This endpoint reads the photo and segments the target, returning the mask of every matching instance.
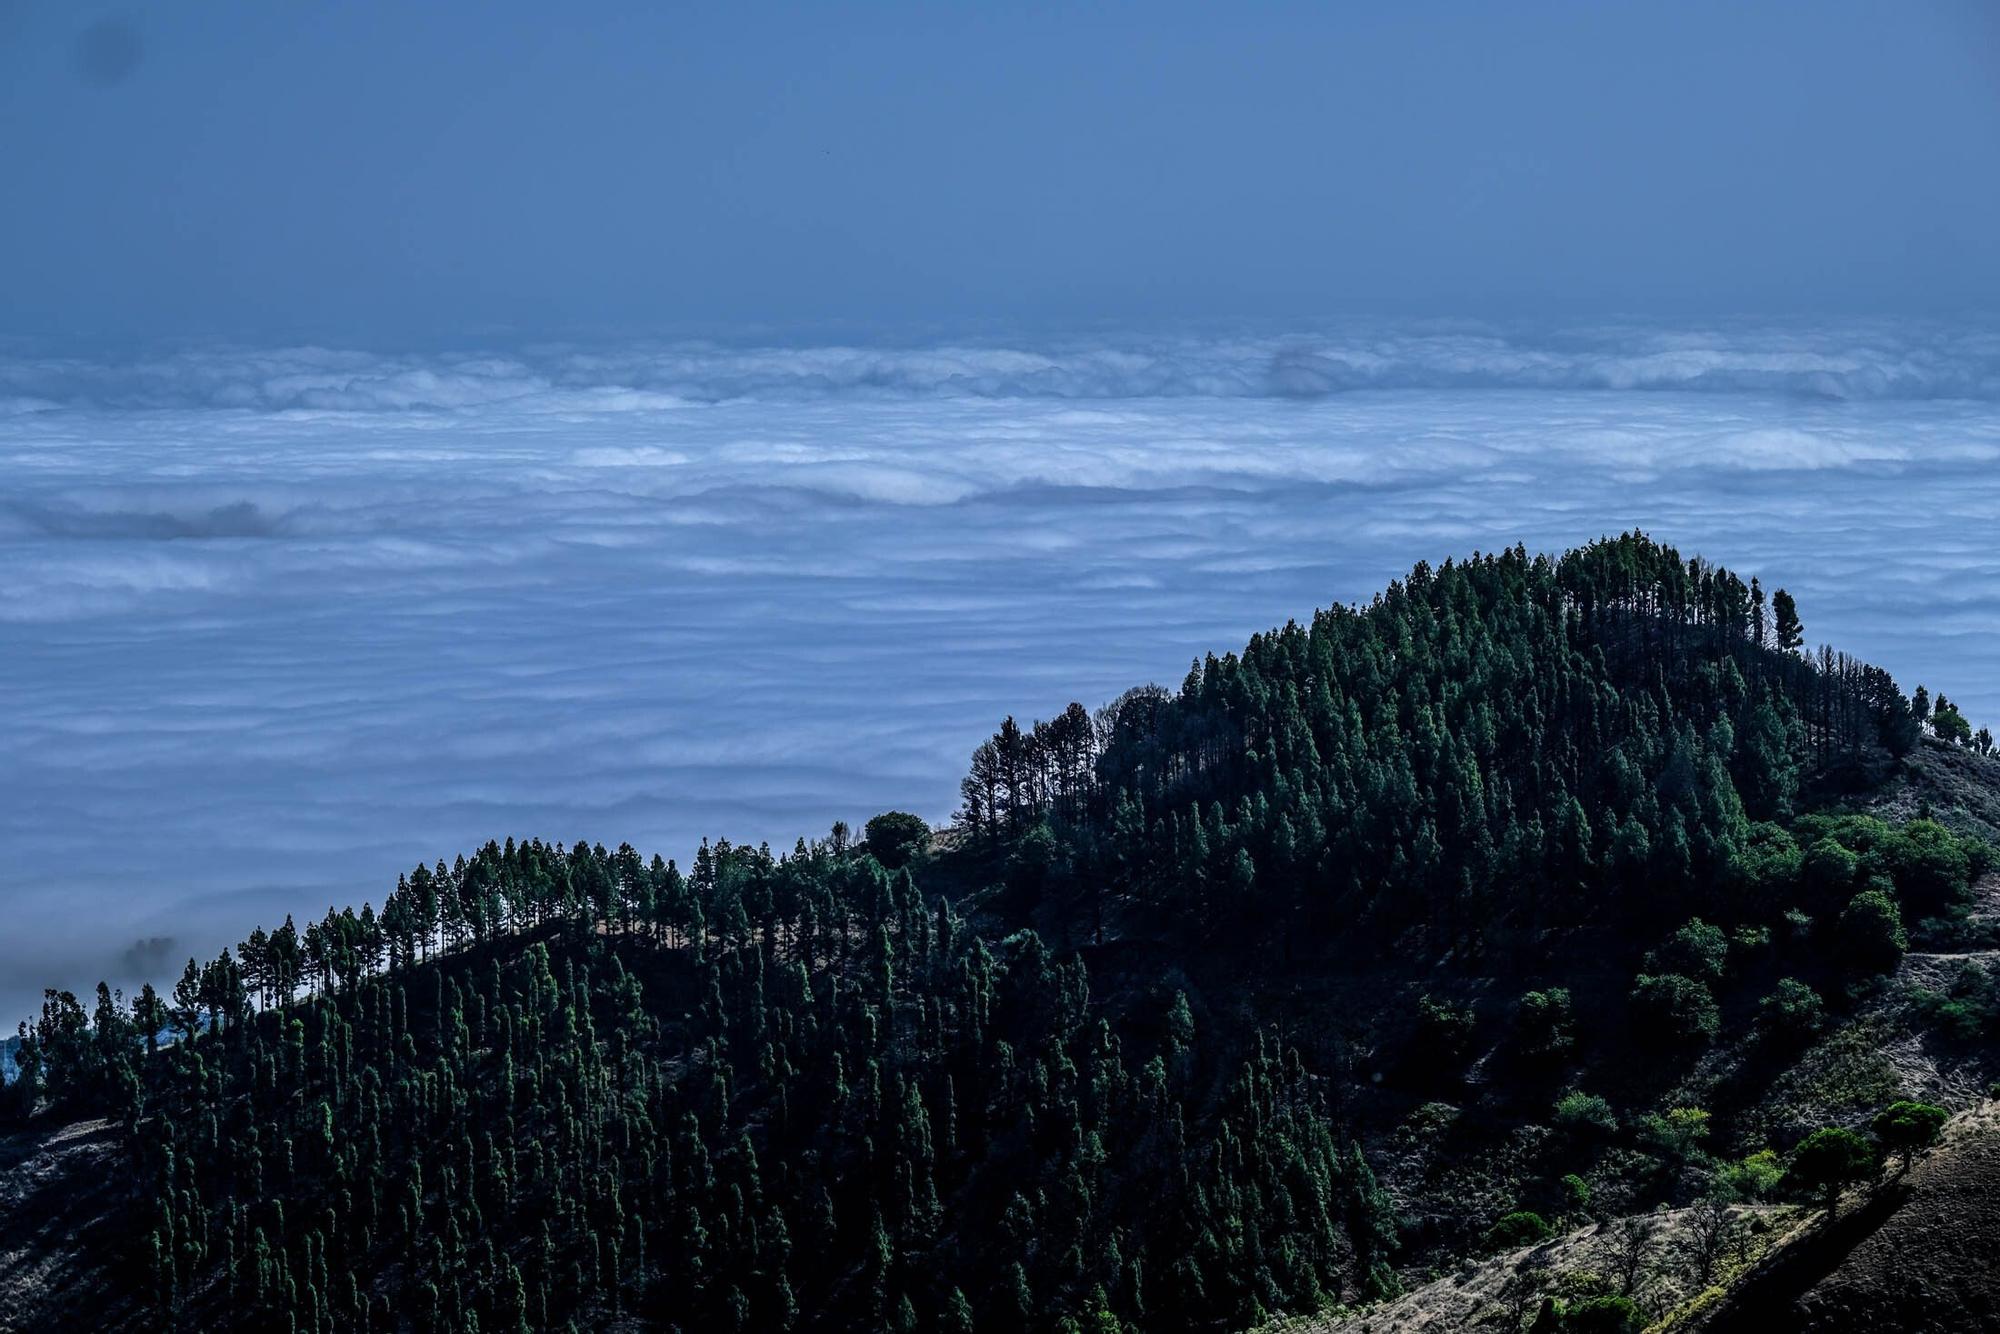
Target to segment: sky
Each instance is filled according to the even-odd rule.
[[[488,338],[741,331],[794,339],[805,327],[905,331],[922,324],[1073,325],[1375,313],[1509,318],[1619,314],[1952,313],[2000,306],[2000,9],[1977,0],[1506,4],[874,4],[440,3],[207,0],[101,9],[80,0],[0,0],[0,335],[88,344],[209,336],[405,348]]]
[[[1319,606],[1365,599],[1415,564],[1517,543],[1548,552],[1635,527],[1797,594],[1808,632],[2000,721],[2000,10],[1981,3],[1204,5],[825,5],[185,3],[124,6],[0,0],[0,952],[0,1032],[48,986],[157,983],[262,925],[382,898],[401,870],[507,836],[621,842],[685,860],[703,836],[791,844],[893,807],[948,820],[968,751],[1000,721],[1100,703]]]

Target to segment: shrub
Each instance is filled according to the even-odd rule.
[[[1619,1293],[1618,1280],[1609,1274],[1596,1270],[1579,1268],[1560,1271],[1556,1276],[1553,1288],[1554,1294],[1566,1304]]]
[[[1539,1214],[1532,1211],[1518,1210],[1504,1215],[1491,1226],[1485,1236],[1485,1244],[1489,1250],[1508,1250],[1545,1241],[1555,1233],[1552,1225]]]
[[[1563,1310],[1560,1328],[1564,1334],[1636,1334],[1645,1327],[1645,1319],[1633,1300],[1625,1296],[1610,1295],[1586,1299],[1572,1304]]]
[[[1852,852],[1830,836],[1816,842],[1806,851],[1802,871],[1802,880],[1807,894],[1816,905],[1823,906],[1841,902],[1852,893],[1860,874],[1860,861]]]
[[[1751,826],[1743,846],[1733,857],[1729,868],[1733,900],[1759,915],[1767,915],[1797,896],[1804,856],[1791,833],[1780,825],[1759,822]]]
[[[1652,975],[1642,974],[1637,978],[1631,996],[1634,1017],[1643,1038],[1659,1046],[1690,1046],[1711,1041],[1719,1030],[1720,1015],[1712,994],[1703,982],[1674,972]]]
[[[1913,946],[1932,952],[1961,954],[2000,948],[2000,921],[1990,917],[1975,918],[1962,908],[1942,914],[1923,917],[1907,930]]]
[[[1878,889],[1868,889],[1854,895],[1839,918],[1838,927],[1842,953],[1855,966],[1869,971],[1884,972],[1896,967],[1908,945],[1898,908],[1889,895]]]
[[[1730,934],[1730,959],[1733,966],[1740,968],[1765,958],[1770,954],[1772,936],[1769,926],[1753,926],[1744,925],[1734,928]]]
[[[1449,1133],[1460,1118],[1460,1109],[1445,1101],[1429,1101],[1414,1109],[1403,1121],[1399,1131],[1413,1139],[1435,1138]]]
[[[871,818],[865,825],[865,840],[868,851],[886,868],[894,870],[910,864],[928,849],[931,838],[931,829],[922,818],[905,812],[889,811]]]
[[[1468,1055],[1477,1023],[1470,1007],[1459,1006],[1424,995],[1418,1002],[1417,1042],[1419,1059],[1425,1064],[1435,1066],[1454,1066]]]
[[[1562,1313],[1561,1330],[1566,1334],[1636,1334],[1645,1327],[1644,1317],[1633,1300],[1625,1296],[1609,1295],[1590,1298],[1569,1305]]]
[[[1578,1174],[1572,1173],[1561,1177],[1559,1184],[1565,1216],[1573,1217],[1586,1211],[1590,1204],[1592,1193],[1587,1181]]]
[[[1745,1200],[1759,1200],[1768,1198],[1785,1178],[1786,1167],[1774,1150],[1763,1147],[1724,1167],[1719,1175],[1720,1182],[1734,1197]]]
[[[1713,983],[1722,977],[1728,954],[1728,940],[1723,930],[1694,917],[1647,956],[1646,965],[1650,972],[1684,975]]]
[[[1893,881],[1898,897],[1918,911],[1932,913],[1949,910],[1963,903],[1977,867],[1975,842],[1960,838],[1934,820],[1920,818],[1885,832],[1863,861]]]
[[[1558,1064],[1569,1057],[1575,1047],[1574,1022],[1570,992],[1561,988],[1525,992],[1520,1000],[1515,1013],[1513,1041],[1516,1052],[1523,1060],[1540,1065]]]
[[[1791,1044],[1803,1043],[1819,1033],[1825,1025],[1825,1005],[1816,991],[1796,978],[1787,977],[1779,980],[1773,991],[1760,1002],[1759,1022],[1765,1036],[1780,1043]]]
[[[1677,1165],[1685,1163],[1696,1155],[1709,1132],[1710,1112],[1698,1107],[1675,1107],[1663,1115],[1648,1115],[1641,1124],[1641,1136],[1648,1150],[1667,1162]]]
[[[1575,1089],[1561,1097],[1555,1105],[1553,1114],[1556,1125],[1575,1138],[1607,1137],[1617,1132],[1618,1122],[1611,1106],[1604,1097]]]
[[[1994,972],[1971,961],[1965,961],[1956,971],[1947,990],[1941,993],[1919,988],[1912,989],[1911,997],[1914,1007],[1927,1023],[1947,1036],[1961,1041],[1972,1042],[2000,1023],[2000,979]]]

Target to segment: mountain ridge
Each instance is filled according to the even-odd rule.
[[[687,869],[626,847],[509,840],[404,876],[382,905],[252,935],[160,996],[52,999],[23,1042],[10,1152],[62,1179],[113,1152],[133,1164],[135,1191],[80,1221],[73,1281],[52,1292],[29,1276],[42,1238],[21,1200],[0,1203],[0,1276],[24,1329],[71,1324],[331,1328],[618,1326],[868,1328],[1226,1329],[1376,1299],[1547,1214],[1689,1209],[1725,1190],[1747,1216],[1769,1211],[1805,1129],[1859,1127],[1895,1094],[1953,1095],[1954,1086],[1904,1088],[1878,1037],[1943,1051],[1975,1081],[2000,1030],[2000,979],[1907,960],[1982,957],[1997,922],[1978,897],[2000,785],[1990,741],[1947,705],[1829,649],[1808,656],[1792,600],[1632,533],[1554,559],[1513,551],[1418,568],[1366,606],[1329,609],[1196,664],[1177,694],[1154,686],[1023,729],[1010,720],[973,757],[960,825],[943,837],[895,812],[788,852],[705,843]]]

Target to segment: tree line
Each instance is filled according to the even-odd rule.
[[[1010,719],[972,755],[958,819],[974,837],[1014,855],[1028,897],[1079,897],[1100,931],[1110,899],[1155,909],[1200,931],[1328,938],[1367,923],[1394,932],[1421,926],[1453,949],[1477,951],[1498,922],[1553,926],[1597,919],[1660,926],[1743,861],[1759,824],[1789,821],[1807,792],[1868,787],[1936,721],[1926,695],[1915,706],[1884,671],[1829,649],[1806,654],[1794,600],[1635,533],[1553,558],[1516,550],[1417,570],[1362,607],[1335,607],[1252,639],[1242,652],[1197,661],[1177,690],[1137,688],[1093,715],[1078,705],[1025,729]]]
[[[839,835],[776,858],[767,849],[705,844],[689,870],[588,844],[510,843],[404,876],[384,908],[261,933],[189,974],[170,1002],[146,990],[127,1008],[101,987],[94,1013],[54,993],[24,1041],[12,1108],[119,1118],[138,1186],[120,1267],[159,1324],[171,1328],[535,1330],[633,1317],[680,1329],[1217,1329],[1389,1288],[1393,1216],[1359,1149],[1337,1136],[1320,1080],[1272,1042],[1234,1055],[1207,1049],[1184,997],[1166,1001],[1138,1057],[1092,1008],[1082,963],[1056,957],[1030,932],[990,942],[897,869]]]

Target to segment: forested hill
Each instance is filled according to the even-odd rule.
[[[1636,928],[1690,913],[1781,910],[1789,886],[1769,881],[1770,845],[1805,798],[1871,788],[1929,727],[1990,753],[1990,733],[1973,734],[1949,702],[1912,704],[1885,672],[1828,650],[1806,655],[1793,601],[1634,534],[1551,559],[1517,551],[1417,570],[1363,608],[1338,607],[1251,640],[1243,652],[1195,664],[1178,691],[1134,689],[1093,718],[1081,705],[1027,730],[1010,720],[975,752],[963,789],[965,823],[983,839],[1017,844],[1033,896],[1081,895],[1096,932],[1111,894],[1181,919],[1200,932],[1327,939],[1364,924],[1391,931],[1421,925],[1449,949],[1479,952],[1496,920],[1550,926],[1607,918]]]
[[[160,995],[49,996],[0,1109],[17,1126],[0,1151],[0,1311],[20,1328],[507,1329],[1223,1330],[1385,1298],[1429,1266],[1481,1245],[1498,1218],[1644,1208],[1719,1190],[1781,1193],[1803,1101],[1785,1081],[1875,1019],[1904,948],[1975,949],[1993,928],[1974,895],[1991,853],[1926,807],[1937,753],[1971,766],[1954,783],[1996,790],[1990,747],[1949,704],[1832,653],[1806,655],[1792,599],[1633,535],[1554,559],[1514,552],[1418,570],[1364,608],[1335,608],[1196,666],[1177,693],[1150,688],[1022,730],[1010,721],[974,756],[960,826],[940,836],[896,812],[790,850],[705,844],[686,868],[624,847],[508,840],[407,874],[381,904],[255,931]],[[2000,985],[1982,974],[1909,1006],[1967,1069],[1989,1059]],[[1813,1093],[1813,1114],[1863,1120],[1872,1109]],[[1915,819],[1860,812],[1894,790]]]

